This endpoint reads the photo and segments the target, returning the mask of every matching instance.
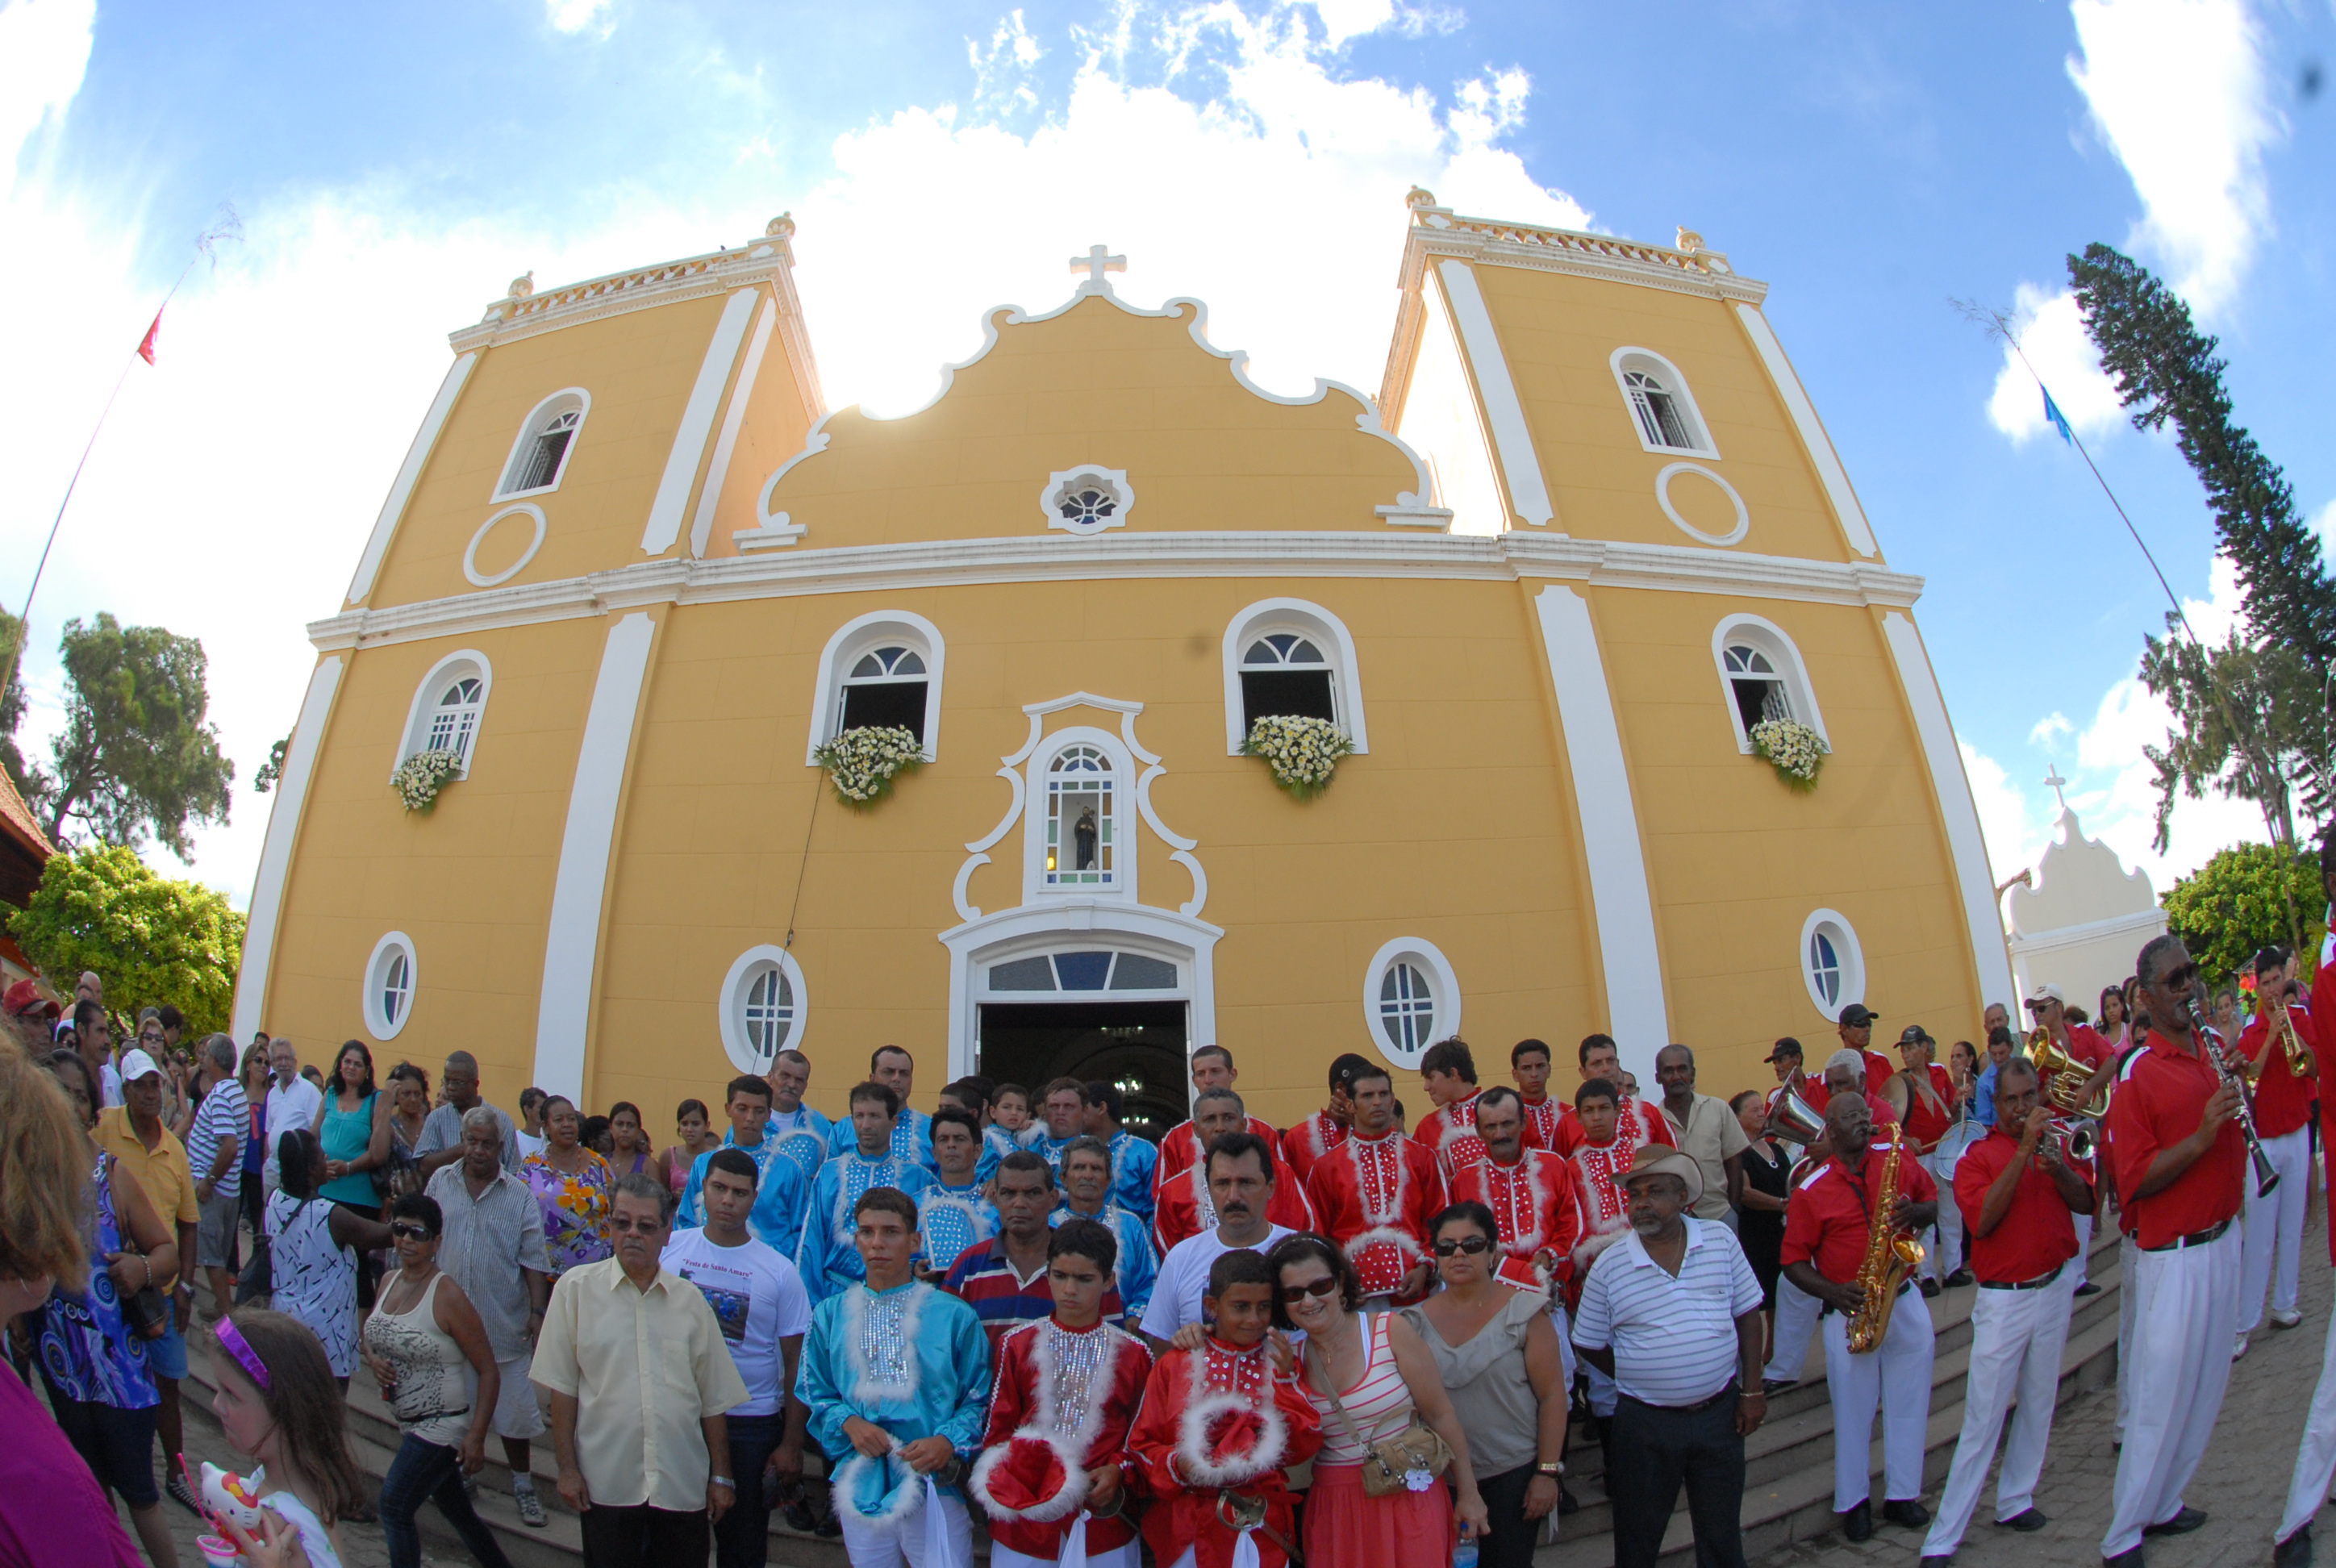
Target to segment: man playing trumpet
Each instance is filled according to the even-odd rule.
[[[2292,1329],[2302,1320],[2298,1307],[2302,1236],[2311,1186],[2310,1122],[2312,1103],[2319,1095],[2314,1025],[2291,976],[2292,959],[2282,950],[2268,946],[2253,959],[2256,1012],[2235,1045],[2250,1065],[2258,1139],[2282,1179],[2270,1194],[2258,1194],[2251,1184],[2246,1193],[2235,1359],[2245,1352],[2249,1336],[2262,1325],[2266,1285],[2271,1286],[2271,1324],[2276,1329]]]

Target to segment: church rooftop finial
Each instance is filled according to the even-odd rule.
[[[1081,290],[1099,289],[1109,292],[1106,272],[1124,272],[1126,268],[1126,256],[1110,254],[1107,246],[1096,244],[1084,256],[1071,258],[1069,265],[1074,273],[1085,272],[1086,276],[1080,284]]]

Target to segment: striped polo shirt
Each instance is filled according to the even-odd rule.
[[[1616,1385],[1621,1393],[1647,1405],[1668,1407],[1697,1406],[1720,1393],[1737,1375],[1739,1359],[1736,1319],[1762,1307],[1763,1292],[1733,1233],[1721,1224],[1688,1218],[1686,1249],[1676,1278],[1651,1258],[1635,1232],[1601,1254],[1591,1269],[1572,1328],[1576,1346],[1614,1350]]]
[[[947,1274],[944,1288],[973,1307],[989,1340],[994,1363],[1001,1341],[1017,1328],[1048,1318],[1054,1310],[1046,1263],[1042,1262],[1027,1280],[1017,1274],[1006,1251],[1002,1234],[962,1253]],[[1103,1319],[1116,1327],[1126,1327],[1124,1307],[1115,1284],[1106,1288],[1101,1310]]]

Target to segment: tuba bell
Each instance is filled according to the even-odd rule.
[[[2085,1086],[2092,1076],[2094,1070],[2060,1049],[2053,1041],[2048,1029],[2039,1027],[2026,1039],[2026,1055],[2040,1077],[2049,1084],[2047,1098],[2053,1110],[2062,1118],[2085,1117],[2098,1119],[2107,1114],[2107,1087],[2089,1104],[2080,1098]]]
[[[1772,1122],[1775,1135],[1783,1140],[1804,1145],[1813,1144],[1825,1133],[1826,1125],[1823,1116],[1813,1109],[1787,1085],[1780,1092],[1780,1097],[1772,1108]]]

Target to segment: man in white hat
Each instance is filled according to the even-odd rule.
[[[1760,1376],[1763,1291],[1730,1229],[1689,1214],[1705,1189],[1698,1160],[1677,1151],[1646,1152],[1623,1177],[1631,1234],[1600,1254],[1586,1281],[1572,1330],[1575,1349],[1614,1379],[1618,1402],[1606,1445],[1618,1568],[1652,1568],[1681,1485],[1686,1485],[1698,1561],[1720,1568],[1743,1568],[1739,1517],[1745,1474],[1743,1441],[1765,1418],[1766,1404]]]

